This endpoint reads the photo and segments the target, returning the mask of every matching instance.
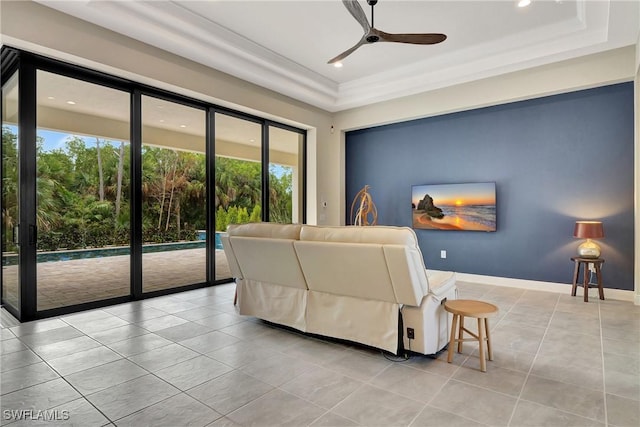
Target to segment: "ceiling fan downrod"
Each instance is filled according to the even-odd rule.
[[[374,6],[377,4],[378,0],[367,0],[367,2],[371,7],[371,27],[374,28]],[[376,35],[374,35],[373,34],[366,37],[366,41],[369,43],[373,43],[379,41],[379,37]]]

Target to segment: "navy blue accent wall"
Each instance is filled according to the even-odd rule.
[[[411,226],[411,186],[416,184],[496,181],[497,191],[497,232],[416,230],[427,268],[485,275],[562,283],[571,283],[573,267],[570,257],[574,255],[580,240],[571,237],[576,219],[596,219],[604,222],[605,239],[597,241],[602,247],[604,287],[632,290],[634,262],[634,124],[633,82],[603,87],[349,132],[346,136],[346,197],[347,215],[355,194],[366,184],[371,186],[371,193],[378,210],[379,224]],[[447,259],[440,259],[440,250],[447,250]]]

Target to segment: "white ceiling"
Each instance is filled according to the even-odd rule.
[[[634,0],[535,0],[526,8],[518,8],[515,0],[485,1],[432,1],[380,0],[375,9],[375,28],[391,33],[441,32],[449,35],[445,43],[429,46],[382,43],[363,46],[344,60],[343,69],[328,65],[327,61],[353,45],[362,37],[362,28],[338,0],[312,0],[124,1],[84,0],[78,1],[36,0],[45,5],[321,108],[333,112],[544,64],[634,44],[640,28],[639,2]],[[371,10],[365,0],[359,0],[368,18]]]

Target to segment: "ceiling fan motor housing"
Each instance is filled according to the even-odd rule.
[[[352,16],[360,25],[364,31],[364,36],[353,46],[339,55],[328,61],[329,64],[335,64],[341,61],[352,53],[357,49],[364,44],[372,44],[380,41],[387,42],[405,43],[421,45],[425,45],[441,43],[448,37],[444,34],[435,33],[405,34],[398,34],[386,33],[375,28],[374,23],[374,7],[378,2],[378,0],[366,0],[367,4],[371,6],[371,18],[370,23],[360,3],[360,0],[342,0],[343,4]]]

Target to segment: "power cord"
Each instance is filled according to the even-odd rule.
[[[408,361],[410,359],[410,355],[409,354],[405,352],[403,355],[391,357],[387,355],[384,351],[381,350],[381,353],[385,359],[395,363],[400,363]]]
[[[397,356],[395,356],[395,358],[390,357],[382,350],[381,349],[381,354],[388,360],[395,363],[400,363],[408,361],[411,357],[410,355],[411,349],[411,343],[412,339],[408,338],[409,343],[409,352],[403,352],[405,353],[404,354]]]
[[[593,263],[589,263],[588,267],[589,273],[590,271],[589,278],[589,285],[596,285],[598,284],[597,280],[595,264]],[[600,270],[602,270],[603,266],[600,266]],[[594,280],[594,276],[596,276],[595,282]]]

